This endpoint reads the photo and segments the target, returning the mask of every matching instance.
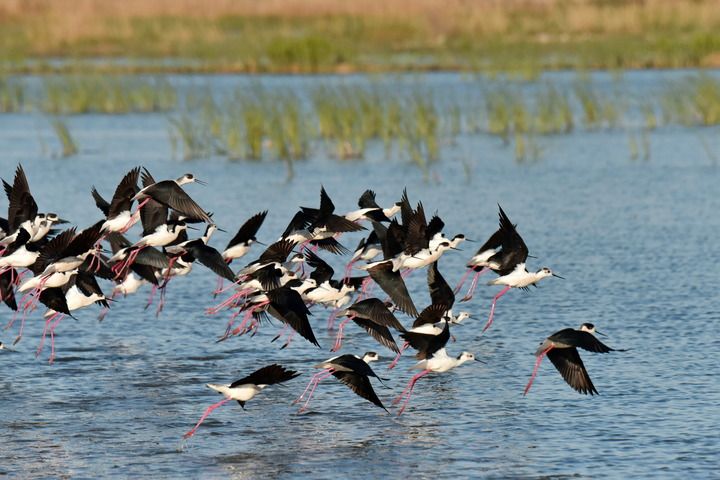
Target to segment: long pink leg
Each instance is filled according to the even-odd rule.
[[[271,343],[274,342],[282,336],[286,332],[289,327],[288,323],[287,325],[286,323],[281,330],[271,341]]]
[[[25,321],[27,316],[27,312],[23,312],[20,328],[18,335],[15,339],[13,343],[13,345],[17,344],[21,339],[23,334]]]
[[[53,364],[55,356],[54,339],[54,332],[57,327],[62,319],[63,319],[65,315],[61,314],[57,319],[50,328],[49,330],[51,338],[51,353],[49,359],[49,364]]]
[[[344,328],[347,323],[354,317],[350,316],[341,322],[336,336],[336,340],[334,345],[331,351],[334,352],[338,351],[341,348]]]
[[[388,369],[393,369],[397,364],[403,352],[408,348],[409,344],[409,342],[405,342],[403,346],[400,349],[400,350],[393,361],[388,367]]]
[[[42,351],[47,333],[47,329],[50,324],[60,313],[56,312],[46,320],[42,335],[40,344],[36,353],[36,357],[39,356]]]
[[[213,292],[213,295],[214,297],[221,293],[223,288],[223,280],[225,280],[221,277],[218,277],[217,281],[216,282],[216,287]]]
[[[222,309],[229,306],[238,299],[246,296],[254,290],[251,289],[244,289],[236,292],[227,299],[215,306],[210,308],[206,309],[206,314],[213,315],[217,313]]]
[[[472,268],[467,268],[466,271],[457,285],[453,291],[454,294],[457,294],[461,289],[470,274],[473,270]]]
[[[296,331],[295,330],[291,330],[290,334],[289,334],[285,344],[280,348],[281,350],[287,348],[290,344],[296,333]]]
[[[136,208],[135,212],[132,212],[131,215],[130,219],[128,223],[133,223],[128,226],[126,224],[126,228],[129,229],[135,222],[136,224],[136,219],[134,222],[134,214],[140,211],[141,208],[145,206],[151,199],[152,198],[148,197],[138,204],[137,208]],[[120,233],[124,233],[128,230],[124,229],[125,230]]]
[[[362,296],[367,297],[369,297],[370,294],[374,285],[373,279],[369,276],[363,280],[361,287]]]
[[[154,297],[158,288],[158,285],[153,285],[150,295],[149,295],[147,303],[145,307],[144,306],[145,309],[149,308],[152,304],[154,300]]]
[[[405,279],[415,270],[413,269],[407,268],[409,269],[405,269],[402,273],[401,271],[401,278]]]
[[[538,355],[530,380],[524,390],[524,395],[527,395],[536,376],[540,365],[543,358],[548,352],[555,347],[552,345]]]
[[[2,328],[5,330],[11,329],[14,324],[18,315],[19,311],[15,311],[12,316],[11,320]]]
[[[212,411],[226,403],[232,400],[231,398],[226,398],[208,407],[203,414],[200,419],[194,427],[189,431],[183,435],[183,439],[187,439],[193,436],[196,431],[203,422],[209,415]]]
[[[231,332],[231,335],[237,335],[243,333],[247,333],[245,327],[252,317],[252,314],[269,303],[267,300],[263,302],[259,303],[249,309],[245,315],[240,325]]]
[[[103,307],[100,312],[98,316],[98,321],[101,322],[103,321],[109,311],[109,307]],[[117,295],[117,290],[113,290],[112,294],[110,295],[109,300],[114,300],[114,299]]]
[[[323,369],[317,373],[312,376],[311,379],[303,392],[297,399],[292,402],[294,404],[298,403],[303,399],[313,383],[315,383],[316,379],[321,376],[325,374],[330,369]]]
[[[319,382],[331,375],[335,369],[329,368],[324,374],[316,379],[315,384],[309,393],[307,400],[303,406],[299,409],[298,413],[300,413],[306,409],[308,405],[311,400],[315,390],[318,386]]]
[[[337,308],[332,311],[332,312],[329,318],[328,319],[327,329],[330,331],[334,329],[334,324],[338,314],[339,313],[341,309]]]
[[[157,309],[156,310],[156,317],[159,317],[160,314],[164,308],[165,300],[167,289],[167,285],[169,281],[170,280],[166,280],[164,283],[160,288],[160,296]]]
[[[354,265],[357,261],[357,259],[353,260],[352,260],[346,265],[344,273],[344,278],[349,278],[352,272],[352,269]]]
[[[406,388],[407,392],[407,396],[405,401],[403,405],[398,412],[398,415],[401,415],[404,411],[408,404],[412,394],[412,392],[417,381],[422,377],[430,373],[430,370],[423,370],[423,371],[415,375],[411,380]],[[405,391],[404,391],[399,398],[393,401],[393,404],[399,403],[399,399],[404,395]]]
[[[477,286],[479,277],[484,273],[490,269],[484,268],[478,272],[476,272],[474,276],[468,291],[466,295],[461,299],[462,302],[469,301],[473,296],[475,290]]]
[[[485,332],[489,328],[493,321],[494,313],[497,300],[503,295],[508,292],[511,288],[510,286],[506,286],[503,290],[498,293],[493,299],[490,313],[488,321],[481,332]]]

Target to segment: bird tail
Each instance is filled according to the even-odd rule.
[[[207,386],[207,387],[216,391],[222,394],[223,394],[227,391],[228,387],[227,385],[215,384],[211,384],[209,383],[205,385]]]

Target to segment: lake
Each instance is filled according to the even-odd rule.
[[[458,232],[483,243],[497,228],[497,203],[505,209],[530,248],[529,269],[548,266],[567,280],[547,279],[530,292],[512,291],[498,301],[494,325],[481,335],[496,288],[481,284],[473,300],[459,306],[473,315],[453,331],[458,341],[447,346],[451,355],[470,350],[486,363],[466,364],[451,372],[420,379],[406,413],[399,417],[365,402],[332,378],[320,383],[308,414],[298,415],[292,401],[301,393],[317,362],[329,357],[335,333],[324,328],[330,311],[314,306],[312,322],[321,350],[297,337],[287,350],[272,342],[280,327],[265,325],[255,337],[241,336],[216,344],[230,313],[206,316],[216,279],[198,264],[189,277],[170,282],[165,310],[156,318],[154,308],[144,309],[149,289],[117,302],[102,324],[96,319],[100,308],[90,307],[61,323],[56,336],[57,359],[49,366],[47,350],[35,358],[42,330],[41,312],[32,313],[16,352],[0,351],[0,474],[14,477],[311,478],[604,477],[612,478],[673,477],[704,478],[718,476],[720,400],[717,286],[720,279],[720,195],[720,169],[708,151],[720,151],[719,128],[664,127],[648,133],[652,154],[648,161],[629,159],[627,132],[609,129],[543,137],[541,159],[520,164],[498,137],[464,134],[443,147],[441,160],[426,174],[403,158],[384,158],[381,146],[369,147],[365,160],[338,162],[320,149],[294,166],[296,176],[289,182],[281,162],[245,162],[214,158],[184,162],[173,157],[163,114],[80,115],[67,118],[81,150],[77,156],[56,159],[47,120],[35,113],[0,114],[1,176],[10,182],[17,163],[22,162],[41,211],[55,211],[82,228],[101,218],[89,194],[93,184],[108,198],[124,173],[137,164],[147,166],[156,178],[174,178],[188,171],[211,185],[186,188],[228,233],[218,232],[210,244],[220,249],[246,218],[266,208],[270,213],[257,238],[268,244],[278,237],[299,205],[316,207],[323,184],[340,212],[353,210],[363,189],[374,188],[382,205],[395,202],[406,186],[412,203],[421,199],[427,212],[439,211],[449,237]],[[595,323],[609,346],[629,350],[605,355],[580,352],[600,396],[590,397],[574,392],[545,360],[528,396],[522,394],[533,368],[535,348],[548,334],[587,322]],[[281,387],[268,388],[242,410],[234,402],[216,410],[187,443],[180,439],[218,395],[204,384],[230,382],[274,361],[304,374]],[[386,370],[393,355],[350,323],[341,353],[379,352],[381,360],[373,366],[389,387],[373,384],[387,407],[411,377],[412,355],[404,355],[396,369]],[[441,271],[453,286],[479,244],[464,243],[461,252],[447,252],[440,261]],[[640,93],[677,72],[627,73],[625,82]],[[419,309],[429,304],[424,272],[415,272],[407,283]],[[463,88],[460,75],[425,75],[426,83],[437,89]],[[174,78],[177,83],[202,81],[221,89],[256,77]],[[270,89],[311,82],[311,77],[260,77]],[[12,344],[18,324],[0,333],[1,341]],[[362,235],[344,235],[341,242],[352,250]],[[340,271],[343,261],[321,253]],[[0,318],[6,324],[13,315],[3,308]],[[256,258],[258,246],[241,263]]]

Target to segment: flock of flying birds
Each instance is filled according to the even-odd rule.
[[[497,300],[512,288],[526,289],[548,276],[560,277],[545,267],[533,272],[526,269],[528,247],[504,211],[499,206],[499,227],[467,263],[467,271],[457,286],[452,289],[440,272],[439,261],[443,254],[467,240],[462,234],[449,238],[443,233],[444,223],[436,213],[428,220],[421,202],[413,207],[405,190],[400,200],[384,209],[377,204],[374,192],[366,190],[358,200],[359,209],[342,215],[336,214],[333,202],[322,187],[319,208],[300,207],[276,242],[266,246],[259,257],[236,271],[231,268],[251,250],[268,211],[255,214],[244,223],[222,252],[208,243],[217,229],[211,214],[197,204],[181,187],[191,183],[204,183],[188,173],[175,180],[156,181],[146,168],[134,168],[123,177],[109,202],[93,187],[91,194],[104,218],[82,230],[60,228],[67,222],[54,213],[40,213],[22,166],[17,167],[13,183],[2,182],[9,202],[7,219],[0,219],[0,292],[3,301],[14,313],[8,329],[21,317],[16,343],[21,339],[27,315],[41,304],[47,307],[42,337],[36,354],[40,356],[47,334],[51,336],[50,363],[55,356],[54,335],[62,319],[77,310],[96,304],[102,305],[101,320],[117,295],[131,295],[147,284],[153,286],[150,300],[159,289],[158,315],[162,309],[170,280],[188,275],[196,263],[211,269],[219,278],[214,294],[227,296],[207,313],[232,312],[227,326],[219,341],[246,334],[253,336],[272,316],[285,325],[274,341],[287,332],[286,348],[296,334],[320,348],[310,322],[311,307],[319,305],[330,310],[327,328],[332,331],[337,318],[341,318],[332,352],[341,350],[344,329],[351,320],[372,338],[397,356],[388,368],[393,368],[406,348],[415,350],[417,372],[392,404],[400,404],[397,414],[404,412],[417,381],[426,374],[446,372],[469,361],[480,361],[469,351],[452,357],[446,350],[451,328],[471,316],[466,312],[454,313],[455,296],[472,273],[471,287],[461,301],[470,300],[482,274],[491,271],[498,276],[487,284],[505,287],[494,296],[483,333],[492,325]],[[597,340],[595,326],[585,322],[579,329],[567,328],[548,336],[536,351],[537,361],[524,393],[528,392],[543,358],[547,356],[570,386],[581,394],[598,394],[578,353],[578,348],[603,354],[614,350]],[[371,386],[370,377],[383,382],[369,365],[380,358],[374,351],[361,356],[349,354],[334,356],[314,366],[319,369],[297,401],[305,411],[320,381],[332,375],[361,397],[388,411]],[[266,387],[293,379],[300,374],[273,363],[229,384],[206,384],[225,398],[207,408],[197,425],[184,436],[189,438],[215,408],[234,399],[242,406]],[[404,282],[406,276],[425,268],[431,303],[419,312]],[[342,277],[319,255],[351,255]],[[352,253],[338,241],[344,232],[368,232]],[[133,242],[124,236],[139,221],[142,227],[140,238]],[[192,239],[187,234],[194,224],[205,224],[203,236]],[[97,279],[114,282],[112,293],[106,296]],[[415,319],[408,329],[396,317],[398,311]],[[396,343],[393,330],[405,341],[401,347]],[[373,295],[376,286],[385,294]]]

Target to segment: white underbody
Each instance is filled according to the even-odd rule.
[[[206,386],[224,395],[226,398],[245,402],[251,399],[268,385],[262,385],[246,384],[238,386],[234,388],[230,388],[230,385],[212,384],[206,384]]]

